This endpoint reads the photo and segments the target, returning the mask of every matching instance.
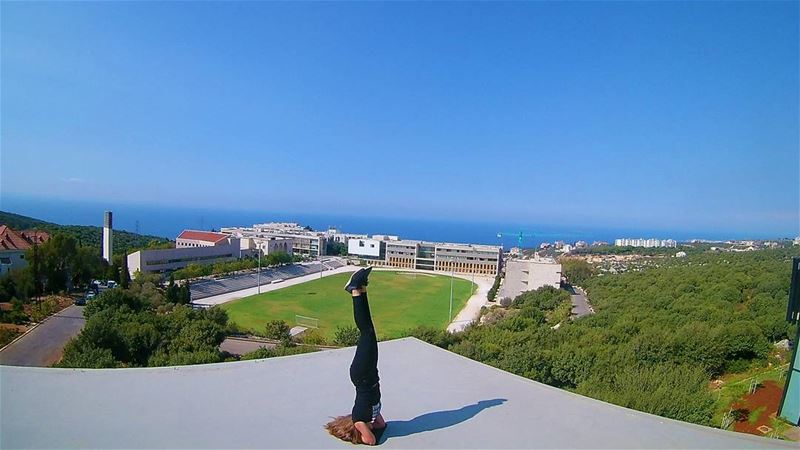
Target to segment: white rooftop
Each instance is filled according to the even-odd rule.
[[[0,366],[0,448],[354,448],[349,444],[330,437],[322,427],[332,416],[350,413],[354,392],[347,374],[354,347],[288,357],[207,365],[160,368],[83,370]],[[522,378],[462,357],[411,338],[379,343],[383,413],[389,424],[381,445],[386,448],[795,448],[796,444],[687,424],[607,404]]]

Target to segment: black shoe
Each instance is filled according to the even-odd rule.
[[[366,285],[367,281],[367,275],[369,270],[362,268],[353,273],[344,288],[348,293],[352,293],[353,290]]]
[[[372,266],[368,266],[365,270],[364,281],[363,286],[367,286],[368,284],[368,278],[373,268]]]

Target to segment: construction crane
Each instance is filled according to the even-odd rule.
[[[503,247],[502,242],[502,237],[511,237],[516,236],[518,239],[518,247],[521,252],[523,243],[523,238],[529,237],[532,238],[535,236],[533,233],[528,233],[521,231],[518,232],[497,232],[497,236],[500,241],[500,246]]]

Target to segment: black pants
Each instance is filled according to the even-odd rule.
[[[359,296],[352,298],[355,323],[360,333],[354,358],[350,368],[350,376],[351,380],[356,387],[371,387],[378,382],[378,373],[377,369],[378,357],[378,351],[377,340],[372,320],[368,302],[367,294],[364,293]]]

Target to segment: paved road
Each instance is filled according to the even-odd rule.
[[[86,323],[83,314],[83,306],[72,305],[57,313],[15,342],[0,351],[0,364],[5,365],[43,367],[47,367],[61,359],[63,349],[69,339],[77,335]]]
[[[242,355],[256,350],[261,347],[273,348],[277,345],[271,343],[248,339],[232,338],[229,337],[224,340],[220,346],[220,351],[225,351],[234,355]]]
[[[573,306],[571,314],[573,318],[579,318],[594,313],[593,308],[589,304],[584,292],[578,288],[576,288],[571,285],[567,285],[565,289],[570,292]]]

